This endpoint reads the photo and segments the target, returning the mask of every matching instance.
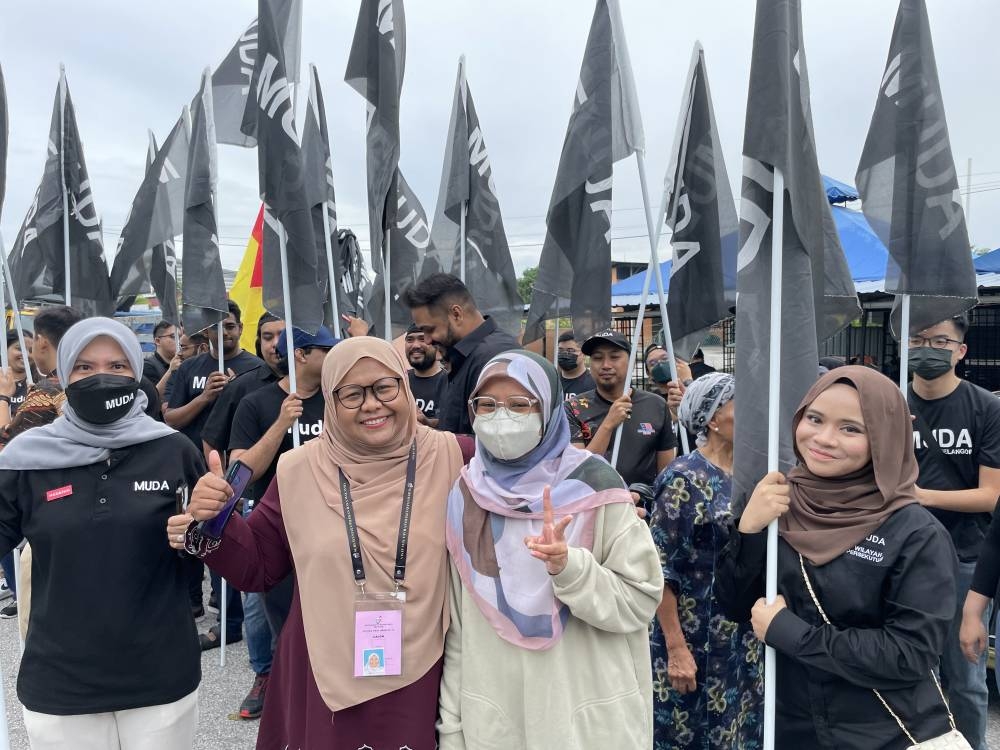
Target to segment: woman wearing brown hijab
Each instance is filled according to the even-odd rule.
[[[783,748],[856,748],[860,750],[897,750],[946,733],[954,728],[933,674],[955,606],[956,557],[947,531],[915,500],[914,488],[918,470],[912,447],[910,414],[901,392],[889,379],[868,368],[848,366],[826,374],[808,391],[791,424],[798,465],[785,476],[771,472],[756,486],[719,561],[714,591],[726,615],[737,622],[751,621],[757,637],[777,650],[777,746]],[[778,598],[769,606],[763,598],[767,524],[779,518]]]
[[[209,545],[185,516],[175,517],[168,528],[172,544],[182,543],[241,591],[265,591],[293,571],[297,574],[293,605],[277,646],[257,744],[261,750],[387,748],[433,750],[444,637],[448,625],[447,590],[448,564],[444,530],[447,495],[462,466],[462,455],[455,437],[419,425],[404,362],[390,344],[368,337],[345,340],[324,361],[322,381],[326,402],[323,436],[281,457],[274,482],[247,522],[234,513],[218,545]],[[189,513],[198,521],[216,516],[230,493],[216,456],[193,492]],[[412,509],[406,512],[406,497],[412,485]],[[398,588],[406,597],[391,596]]]

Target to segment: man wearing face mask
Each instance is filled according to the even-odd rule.
[[[596,385],[590,373],[586,367],[585,359],[580,348],[580,344],[576,341],[574,332],[570,330],[562,333],[559,337],[557,359],[561,384],[564,392],[564,398],[568,399],[586,391],[593,390]]]
[[[416,324],[410,324],[404,339],[406,359],[411,368],[408,372],[408,380],[416,402],[419,421],[431,427],[438,427],[438,411],[443,404],[448,386],[448,375],[438,362],[438,350]]]
[[[967,320],[963,315],[929,327],[909,337],[909,368],[913,377],[907,400],[914,419],[913,431],[914,447],[919,466],[917,497],[949,531],[959,558],[958,607],[941,661],[940,674],[958,727],[976,750],[986,750],[985,734],[988,699],[985,652],[977,664],[970,664],[962,655],[959,640],[962,612],[982,543],[1000,492],[1000,401],[991,393],[956,376],[956,366],[966,355]],[[981,614],[988,621],[989,609]]]

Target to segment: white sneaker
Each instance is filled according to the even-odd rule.
[[[12,597],[13,593],[10,589],[7,584],[6,579],[0,579],[0,601],[2,601]]]

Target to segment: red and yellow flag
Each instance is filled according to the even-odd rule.
[[[242,260],[228,296],[240,306],[242,319],[244,325],[240,343],[242,348],[250,352],[255,352],[258,319],[266,312],[262,300],[262,255],[263,205],[255,222]]]

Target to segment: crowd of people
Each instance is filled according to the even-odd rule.
[[[226,592],[226,642],[244,644],[255,676],[238,713],[260,721],[257,748],[425,749],[652,748],[656,750],[763,747],[764,644],[777,650],[777,748],[898,749],[949,735],[956,746],[985,750],[987,629],[1000,575],[1000,401],[956,375],[968,324],[962,318],[943,321],[908,338],[912,383],[907,393],[871,367],[825,362],[787,429],[798,461],[792,470],[764,476],[746,499],[733,490],[736,380],[696,358],[671,364],[661,346],[644,350],[648,389],[625,388],[631,341],[614,331],[558,336],[556,366],[495,326],[456,277],[436,273],[403,294],[414,321],[395,344],[367,336],[364,322],[349,318],[348,339],[293,329],[267,313],[257,321],[256,354],[243,351],[241,310],[232,303],[220,331],[183,332],[164,321],[154,329],[155,351],[143,360],[137,337],[120,323],[53,306],[38,313],[23,352],[16,335],[7,338],[9,367],[0,374],[0,542],[8,602],[0,617],[20,617],[25,640],[17,691],[32,749],[191,748],[197,724],[201,652],[221,646],[222,622],[197,624]],[[764,583],[767,526],[778,522],[778,597],[768,603]],[[233,497],[233,469],[250,477],[240,497]],[[11,554],[21,545],[22,577],[15,580]],[[93,581],[101,581],[101,605],[93,606]],[[206,570],[213,596],[203,601]]]

